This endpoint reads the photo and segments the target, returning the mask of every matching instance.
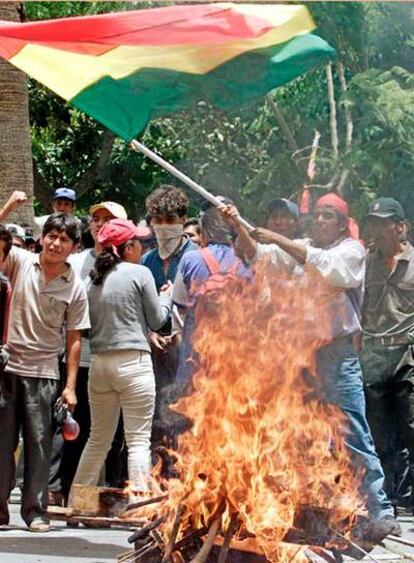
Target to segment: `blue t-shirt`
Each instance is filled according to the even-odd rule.
[[[184,254],[190,251],[195,250],[199,247],[188,238],[181,247],[179,251],[169,258],[168,272],[164,273],[163,265],[163,261],[160,257],[157,248],[150,250],[142,256],[140,263],[150,269],[154,277],[156,285],[157,291],[160,291],[161,287],[169,280],[174,283],[179,263]]]
[[[191,291],[193,286],[197,287],[210,277],[211,273],[202,255],[199,250],[187,252],[180,263],[174,284],[173,293],[173,303],[179,306],[189,307],[184,323],[182,345],[176,380],[179,385],[186,386],[191,380],[196,365],[198,360],[193,348],[192,338],[196,325],[196,321],[193,307],[194,303],[193,299],[197,294],[191,295]],[[227,245],[221,244],[209,243],[208,248],[220,265],[223,272],[230,270],[234,263],[238,260],[232,247]],[[240,261],[236,273],[240,277],[251,278],[251,271]]]
[[[198,249],[187,253],[180,262],[174,285],[173,294],[173,302],[182,306],[188,306],[190,303],[190,292],[192,286],[200,284],[209,277],[211,273],[202,255]],[[237,260],[233,247],[223,244],[209,243],[208,248],[211,252],[224,271],[228,271]],[[241,277],[250,277],[250,271],[241,261],[237,269],[237,275]]]

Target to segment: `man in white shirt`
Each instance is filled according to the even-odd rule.
[[[401,534],[401,529],[394,517],[393,508],[383,489],[384,474],[373,443],[365,412],[365,402],[360,364],[354,346],[354,339],[361,331],[360,319],[365,271],[365,250],[362,244],[350,236],[348,204],[335,194],[328,194],[317,200],[313,216],[312,239],[291,240],[281,234],[263,229],[257,229],[251,233],[239,222],[237,209],[230,207],[222,209],[230,224],[237,230],[239,241],[245,256],[252,265],[267,260],[276,275],[282,272],[300,276],[312,271],[319,273],[328,286],[336,289],[332,307],[332,340],[330,344],[319,349],[317,353],[317,369],[323,385],[324,399],[339,406],[347,416],[349,423],[349,432],[344,439],[352,453],[356,464],[363,465],[366,471],[361,487],[362,493],[367,495],[367,507],[372,518],[380,520],[384,534]]]

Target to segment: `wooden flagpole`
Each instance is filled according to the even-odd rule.
[[[215,206],[219,206],[222,205],[221,200],[212,194],[203,187],[179,170],[177,168],[137,140],[132,140],[130,144],[131,148],[136,152],[140,152],[142,153],[181,181]],[[240,223],[250,231],[254,231],[254,227],[247,221],[244,218],[240,217]]]

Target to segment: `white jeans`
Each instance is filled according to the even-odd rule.
[[[123,414],[125,437],[128,449],[128,471],[130,484],[142,490],[148,488],[150,469],[150,439],[155,400],[155,381],[150,353],[136,350],[125,350],[92,354],[88,388],[91,413],[91,432],[74,479],[75,484],[98,485],[100,472],[116,431],[121,408]]]

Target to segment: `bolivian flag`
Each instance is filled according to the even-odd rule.
[[[235,108],[295,78],[331,56],[334,51],[324,40],[310,33],[315,27],[307,8],[299,5],[200,4],[196,5],[182,5],[93,16],[24,23],[0,22],[0,55],[78,108],[82,110],[128,141],[143,129],[150,119],[186,109],[203,99],[222,109]]]

